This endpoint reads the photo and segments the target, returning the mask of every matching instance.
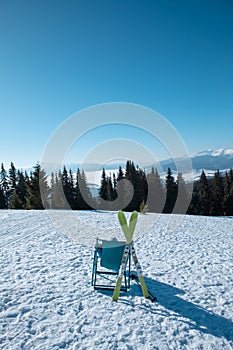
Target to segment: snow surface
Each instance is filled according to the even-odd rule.
[[[233,244],[233,217],[217,218],[191,216],[159,215],[153,214],[139,215],[139,220],[135,235],[135,247],[144,272],[145,279],[149,289],[157,296],[158,302],[152,303],[144,298],[138,285],[133,282],[130,292],[121,293],[117,303],[112,301],[112,292],[94,291],[91,285],[92,259],[95,236],[115,236],[120,238],[121,233],[115,212],[27,211],[9,211],[0,211],[1,232],[0,289],[0,349],[16,350],[21,349],[107,349],[196,349],[233,349],[233,278],[232,274],[233,260],[232,248]]]

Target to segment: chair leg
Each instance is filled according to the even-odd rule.
[[[127,286],[127,280],[126,271],[124,273],[124,277],[125,289],[127,292],[128,287]]]
[[[92,284],[90,285],[95,286],[96,282],[96,278],[97,264],[98,259],[97,255],[97,251],[95,250],[93,261],[92,276]]]

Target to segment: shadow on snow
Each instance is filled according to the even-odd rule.
[[[157,302],[149,307],[140,305],[139,307],[156,314],[160,314],[165,317],[177,317],[179,321],[183,322],[189,325],[189,327],[198,331],[218,337],[224,337],[229,341],[233,341],[233,322],[221,316],[215,314],[206,310],[200,306],[180,298],[178,295],[184,295],[185,291],[167,284],[145,277],[145,281],[149,290],[157,297]],[[140,288],[136,283],[132,282],[130,291],[131,295],[138,295],[141,293]],[[108,291],[100,290],[98,291],[106,295],[112,296],[113,291]],[[161,311],[155,306],[159,304],[167,310]],[[186,321],[182,319],[180,321],[179,317],[189,319]],[[168,312],[169,309],[172,313],[172,314]]]

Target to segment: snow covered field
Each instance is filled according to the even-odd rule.
[[[129,293],[121,293],[118,303],[112,302],[111,293],[102,291],[94,291],[90,284],[91,280],[93,249],[96,236],[103,237],[114,235],[120,239],[121,232],[117,219],[117,212],[25,211],[18,211],[0,211],[0,337],[0,348],[5,350],[32,349],[48,350],[53,349],[137,349],[183,349],[233,349],[233,218],[211,218],[207,217],[160,215],[153,214],[139,215],[135,236],[135,248],[143,269],[148,288],[157,296],[158,302],[154,304],[143,298],[139,286],[133,283]]]

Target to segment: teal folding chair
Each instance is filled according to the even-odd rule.
[[[94,251],[93,265],[92,274],[92,286],[94,286],[94,289],[103,289],[114,290],[116,283],[116,278],[113,276],[117,276],[120,268],[123,254],[127,243],[115,240],[110,241],[97,238]],[[128,271],[124,271],[124,281],[121,288],[122,291],[127,291],[130,287],[130,262],[131,258],[130,253],[127,262],[127,267]]]

